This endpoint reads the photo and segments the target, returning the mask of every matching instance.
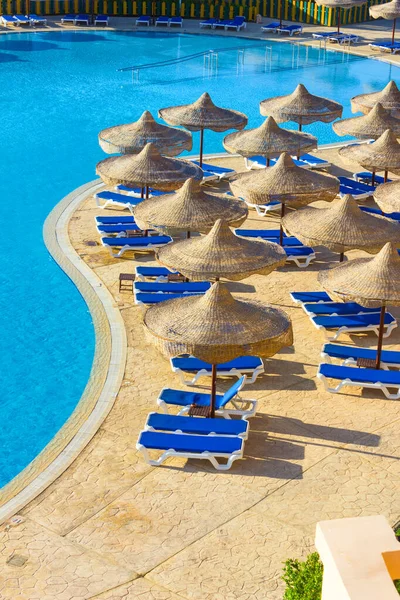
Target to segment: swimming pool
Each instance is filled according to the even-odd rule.
[[[138,32],[71,32],[23,33],[0,36],[0,54],[2,165],[0,214],[2,224],[0,285],[1,337],[0,487],[12,479],[44,448],[74,410],[88,379],[94,350],[94,334],[87,308],[74,286],[49,257],[42,241],[42,225],[48,213],[62,197],[76,187],[93,178],[96,162],[104,156],[97,144],[97,133],[105,127],[137,119],[145,108],[155,113],[159,107],[194,101],[203,91],[209,91],[215,103],[245,112],[249,117],[249,126],[256,126],[262,122],[257,103],[266,97],[291,92],[297,83],[304,82],[312,92],[328,96],[345,104],[349,116],[348,98],[354,94],[380,89],[392,78],[397,79],[398,69],[384,63],[333,52],[327,53],[283,43],[261,42],[256,48],[254,40],[178,34]],[[165,68],[143,71],[138,84],[133,85],[131,74],[118,72],[119,68],[182,56],[209,49],[236,48],[247,46],[244,66],[237,65],[237,51],[219,52],[218,72],[205,70],[202,58]],[[319,137],[320,144],[337,140],[329,125],[315,124],[305,129]],[[206,152],[222,151],[221,134],[206,133]],[[272,61],[265,57],[265,45],[272,47]]]

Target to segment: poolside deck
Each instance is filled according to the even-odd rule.
[[[136,438],[162,387],[183,387],[170,369],[169,362],[144,341],[140,307],[134,306],[131,292],[118,293],[118,273],[133,272],[135,264],[155,264],[152,254],[113,260],[102,246],[86,244],[99,239],[93,217],[101,212],[90,195],[77,209],[69,225],[70,240],[77,252],[110,290],[124,320],[128,338],[127,362],[123,383],[113,408],[94,438],[68,470],[22,512],[0,528],[0,597],[5,600],[80,600],[85,599],[122,600],[282,600],[281,565],[287,557],[302,557],[312,550],[317,520],[384,513],[391,523],[399,519],[400,465],[400,416],[397,402],[387,400],[380,392],[351,389],[351,394],[328,394],[315,378],[323,339],[300,308],[291,302],[289,291],[318,289],[317,278],[318,270],[338,259],[324,248],[307,270],[288,265],[266,277],[256,275],[241,282],[227,284],[232,291],[283,307],[293,320],[295,346],[266,361],[265,375],[244,389],[243,396],[259,400],[258,415],[250,421],[250,436],[245,449],[245,460],[236,462],[230,471],[220,474],[203,462],[172,459],[162,468],[149,468],[135,450]],[[258,218],[253,210],[243,227],[260,228],[277,224],[276,217]],[[334,162],[343,173],[353,166],[340,163],[336,150],[324,150],[318,153]],[[374,346],[376,335],[351,338],[361,345]],[[390,336],[386,349],[400,345],[400,327]],[[243,170],[243,160],[235,157],[218,161]],[[226,389],[228,381],[220,380],[219,389]],[[349,258],[364,254],[351,251]],[[205,387],[209,381],[204,377],[200,382]],[[399,308],[392,311],[399,318]]]

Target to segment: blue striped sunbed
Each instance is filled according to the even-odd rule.
[[[331,300],[330,296],[324,291],[317,291],[315,292],[290,292],[290,295],[293,301],[296,303],[302,304],[311,303],[330,302]]]
[[[361,181],[361,182],[366,184],[367,185],[372,185],[372,173],[367,171],[363,172],[358,172],[353,174],[353,178],[357,181]],[[385,181],[384,177],[377,174],[375,174],[374,181],[376,185],[385,183]],[[393,180],[387,179],[387,183]]]
[[[27,25],[31,26],[32,24],[32,22],[30,18],[22,14],[16,14],[15,16],[14,14],[15,21],[15,25]]]
[[[141,230],[135,222],[130,224],[101,224],[97,225],[97,232],[105,234],[117,234],[123,237],[122,233],[123,234],[127,234],[130,232],[142,233],[142,235],[145,235],[145,232]]]
[[[210,164],[208,163],[203,163],[201,167],[203,171],[211,173],[212,175],[216,175],[220,179],[227,177],[236,173],[237,172],[233,169]],[[192,160],[192,162],[198,166],[200,166],[200,161],[196,160]]]
[[[264,366],[263,362],[259,357],[253,356],[241,356],[231,361],[217,365],[217,377],[227,377],[234,376],[239,378],[246,374],[245,383],[253,383],[260,374],[264,372]],[[212,372],[212,365],[206,362],[191,356],[181,356],[170,359],[172,371],[178,374],[182,382],[186,385],[195,385],[198,379],[203,376],[211,376]],[[194,376],[190,379],[185,379],[188,373]]]
[[[276,31],[280,26],[280,22],[273,22],[271,23],[270,23],[261,27],[261,31],[266,32],[276,32]]]
[[[168,26],[169,21],[169,17],[167,16],[158,16],[155,22],[155,26],[160,25],[164,25]]]
[[[78,14],[75,19],[75,25],[82,24],[89,25],[90,19],[89,15],[87,14]]]
[[[120,258],[126,251],[153,251],[157,248],[161,247],[173,241],[170,236],[147,236],[149,237],[127,238],[116,238],[118,237],[111,238],[107,237],[101,239],[102,245],[108,248],[111,255],[116,258]],[[116,254],[112,250],[119,247],[119,249]]]
[[[211,286],[211,282],[185,282],[169,283],[147,282],[138,282],[134,281],[133,288],[136,304],[152,304],[167,300],[174,299],[178,297],[185,297],[189,295],[203,295]]]
[[[106,26],[108,26],[109,22],[109,18],[108,15],[102,14],[100,14],[95,17],[94,24],[96,26],[100,24]]]
[[[218,24],[219,19],[215,18],[210,18],[199,22],[200,29],[201,28],[205,28],[209,27],[212,28],[217,22]]]
[[[70,23],[74,24],[77,15],[75,14],[66,14],[65,16],[61,17],[61,22],[62,24],[66,23]]]
[[[182,17],[179,16],[169,17],[168,27],[174,26],[178,26],[182,27],[183,25],[183,21]]]
[[[41,26],[47,25],[47,19],[34,13],[30,13],[29,16],[30,19],[32,24],[37,25],[43,25]]]
[[[154,279],[158,282],[166,282],[169,276],[173,275],[177,275],[178,273],[170,270],[165,267],[157,267],[137,266],[135,269],[136,281],[144,281],[147,279]]]
[[[316,32],[312,34],[312,37],[315,39],[325,39],[333,36],[336,35],[336,32]]]
[[[326,390],[333,393],[337,393],[345,386],[351,386],[381,390],[388,399],[392,400],[396,400],[400,398],[400,372],[380,369],[368,369],[356,367],[342,366],[323,363],[320,364],[317,376],[323,383]],[[339,384],[335,387],[330,387],[328,383],[329,379],[339,380]],[[390,393],[388,389],[397,389],[396,393]]]
[[[97,225],[108,225],[131,224],[135,224],[135,220],[132,214],[131,216],[124,215],[120,215],[118,216],[96,216],[95,219]]]
[[[322,349],[321,356],[326,363],[331,363],[331,359],[336,359],[341,360],[343,365],[356,364],[358,359],[376,360],[377,353],[375,349],[364,348],[337,344],[325,344]],[[383,369],[393,368],[400,369],[400,352],[391,350],[383,350],[381,354],[381,365]]]
[[[364,314],[372,314],[380,312],[380,308],[366,308],[355,302],[335,302],[329,301],[326,303],[307,303],[303,304],[303,309],[310,317],[322,315],[331,316],[344,316]]]
[[[312,317],[311,321],[317,329],[321,330],[328,341],[335,341],[343,333],[363,333],[374,332],[377,336],[379,332],[380,313],[375,313],[371,314],[346,316],[320,316]],[[386,313],[384,323],[385,329],[384,338],[389,337],[393,329],[397,327],[397,321],[390,313]],[[333,336],[328,335],[328,330],[336,331]]]
[[[373,50],[377,50],[382,52],[390,52],[394,54],[398,52],[400,52],[400,42],[393,42],[395,43],[387,42],[388,43],[383,42],[379,43],[380,42],[376,42],[374,43],[370,43],[369,45]]]
[[[232,416],[239,416],[244,419],[254,416],[256,411],[257,403],[255,400],[245,400],[239,397],[239,393],[245,383],[245,377],[243,376],[236,382],[223,394],[216,394],[215,404],[216,414],[229,418]],[[192,405],[204,407],[210,406],[211,398],[210,394],[204,393],[164,388],[161,392],[157,400],[158,405],[163,412],[167,413],[169,406],[181,407],[179,414],[186,414]]]
[[[214,467],[218,470],[229,470],[234,461],[243,457],[244,443],[243,437],[192,435],[177,433],[163,433],[148,431],[141,432],[136,446],[137,450],[141,452],[146,462],[153,466],[159,466],[168,458],[172,456],[178,456],[186,458],[209,460]],[[153,450],[162,451],[161,456],[156,460],[150,458],[149,451]],[[227,459],[226,465],[219,463],[217,459]]]
[[[16,25],[17,23],[15,16],[5,15],[1,15],[0,17],[0,21],[2,25],[6,27],[9,25]]]
[[[170,293],[166,294],[162,293],[155,293],[137,292],[135,295],[135,303],[138,305],[151,305],[155,304],[169,300],[173,300],[183,298],[190,296],[194,296],[203,295],[204,292],[196,292],[174,293],[176,294]]]
[[[123,206],[127,208],[133,213],[132,207],[140,203],[144,199],[125,195],[110,191],[104,191],[96,193],[95,197],[96,205],[100,208],[104,209],[111,205]]]
[[[248,169],[255,169],[266,168],[267,162],[265,156],[257,155],[250,158],[245,158],[245,164]],[[310,163],[302,160],[302,158],[298,159],[299,158],[291,156],[295,165],[306,169],[310,169],[311,167]],[[269,162],[270,166],[274,166],[278,159],[276,158],[271,158]]]
[[[141,15],[136,19],[135,24],[138,25],[143,24],[149,26],[151,23],[151,17],[149,16]]]
[[[343,176],[339,176],[338,178],[340,182],[340,189],[339,193],[341,197],[348,194],[354,195],[355,199],[360,200],[370,197],[376,189],[375,186],[369,185]]]
[[[258,230],[242,229],[238,229],[234,231],[240,236],[261,239],[277,243],[279,242],[279,230],[277,230],[277,234],[271,234],[272,230]],[[283,238],[283,247],[296,247],[303,246],[302,242],[295,237],[285,235]]]
[[[364,212],[366,212],[372,214],[384,216],[388,218],[390,218],[394,220],[400,221],[400,212],[388,213],[383,213],[379,208],[365,207],[360,207],[360,209]]]
[[[149,414],[145,426],[145,430],[161,431],[168,432],[181,432],[185,434],[208,435],[217,435],[238,436],[247,439],[249,425],[248,421],[241,419],[203,418],[199,418],[188,416],[166,414],[153,412]]]
[[[283,248],[287,255],[287,262],[293,262],[300,268],[304,268],[308,267],[310,263],[316,256],[313,248],[302,245],[300,241],[295,238],[291,238],[288,236],[283,239]],[[242,237],[259,238],[271,242],[278,243],[280,237],[274,238],[276,237],[267,236],[264,232],[270,230],[257,230],[235,229],[235,234]],[[294,242],[288,242],[289,238],[295,240]]]
[[[284,33],[288,33],[290,37],[291,36],[295,35],[293,34],[298,34],[302,33],[303,29],[304,28],[300,25],[288,25],[290,26],[286,26],[279,28],[277,28],[277,33],[279,34]]]
[[[226,30],[231,29],[235,29],[238,31],[243,28],[247,28],[246,27],[245,17],[239,16],[237,16],[233,18],[235,19],[224,19],[219,21],[213,25],[213,28],[223,28]]]

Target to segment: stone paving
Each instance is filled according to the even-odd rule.
[[[131,292],[118,293],[118,273],[133,272],[135,264],[155,264],[153,255],[127,255],[122,259],[112,259],[104,248],[86,244],[99,238],[94,225],[94,216],[101,213],[90,196],[79,208],[70,224],[70,238],[77,251],[111,291],[125,321],[128,339],[128,357],[124,380],[115,404],[99,431],[70,468],[17,516],[0,527],[0,599],[5,600],[183,600],[282,600],[281,565],[287,557],[304,557],[313,547],[315,524],[320,519],[377,514],[383,514],[393,523],[399,519],[400,465],[399,404],[372,390],[362,392],[354,387],[336,395],[326,392],[316,378],[323,339],[300,308],[291,302],[288,291],[318,289],[317,272],[338,259],[335,255],[319,247],[316,261],[305,271],[289,265],[266,277],[254,276],[242,282],[227,284],[232,291],[285,308],[293,322],[295,344],[266,362],[266,373],[252,385],[244,388],[243,397],[258,399],[258,414],[250,421],[251,432],[245,448],[245,459],[235,463],[229,472],[219,473],[202,461],[171,459],[161,468],[150,468],[137,453],[134,445],[149,411],[156,409],[155,400],[162,386],[183,387],[172,373],[168,361],[145,343],[141,322],[142,309],[134,305]],[[244,227],[268,227],[276,225],[276,217],[259,218],[252,211]],[[319,153],[335,162],[334,172],[352,172],[353,165],[343,165],[333,150]],[[361,338],[344,336],[343,341],[373,347],[377,336],[370,335]],[[386,348],[399,346],[400,331],[396,329],[385,343]],[[236,159],[220,160],[242,170],[243,164]],[[219,390],[226,389],[230,381],[220,380]],[[203,388],[210,382],[204,377],[200,382]],[[347,255],[354,258],[362,253],[352,252]],[[399,318],[400,310],[391,310]]]

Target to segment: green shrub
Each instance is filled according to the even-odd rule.
[[[395,580],[394,582],[396,589],[400,595],[400,580]]]
[[[300,561],[296,559],[289,559],[285,562],[284,573],[282,578],[286,585],[286,589],[284,595],[284,600],[321,600],[322,589],[323,566],[319,558],[319,554],[315,552],[307,557],[305,561]]]

